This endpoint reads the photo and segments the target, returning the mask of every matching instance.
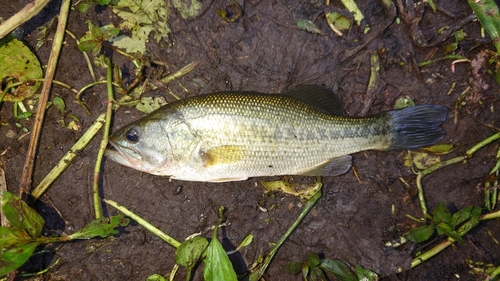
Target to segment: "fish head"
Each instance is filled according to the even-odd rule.
[[[149,118],[143,118],[143,119],[124,127],[114,133],[109,140],[109,145],[105,155],[112,160],[118,163],[131,168],[152,174],[159,175],[170,175],[169,172],[174,165],[170,145],[166,138],[164,131],[162,127],[162,122]]]

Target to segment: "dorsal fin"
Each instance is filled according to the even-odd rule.
[[[302,85],[292,90],[288,90],[281,93],[282,94],[296,99],[315,107],[322,112],[327,114],[343,116],[342,105],[338,97],[337,97],[329,90],[325,88],[319,86],[311,85]]]

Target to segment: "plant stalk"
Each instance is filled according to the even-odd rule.
[[[34,161],[41,133],[41,130],[45,114],[46,105],[49,99],[50,92],[53,78],[54,78],[58,59],[61,49],[70,8],[71,0],[63,0],[59,16],[57,28],[51,53],[48,63],[46,74],[44,80],[34,124],[32,131],[30,142],[20,185],[20,198],[26,200],[31,188],[32,176],[34,169]]]

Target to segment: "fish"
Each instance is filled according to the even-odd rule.
[[[336,176],[346,173],[351,167],[353,153],[368,150],[390,151],[395,150],[410,150],[433,145],[444,138],[445,132],[441,125],[447,120],[448,108],[442,105],[418,105],[398,110],[391,110],[367,117],[348,117],[343,114],[340,101],[331,91],[320,86],[305,85],[279,94],[270,94],[246,91],[228,91],[195,96],[172,102],[111,134],[105,155],[110,159],[125,166],[154,175],[168,176],[172,179],[189,181],[212,182],[240,181],[253,177],[289,175],[322,176]]]

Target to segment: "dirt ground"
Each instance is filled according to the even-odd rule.
[[[493,133],[492,126],[499,128],[499,86],[490,74],[483,77],[490,88],[468,91],[464,108],[454,111],[457,99],[474,82],[471,63],[457,63],[453,73],[451,60],[445,60],[423,67],[416,65],[423,60],[444,57],[444,47],[454,42],[454,37],[438,35],[438,29],[445,26],[462,28],[467,35],[455,52],[471,60],[483,49],[493,49],[489,39],[481,37],[479,23],[471,18],[472,11],[465,1],[435,1],[440,7],[435,14],[429,6],[421,3],[413,11],[386,8],[380,1],[357,1],[371,28],[370,34],[363,34],[362,27],[355,26],[342,37],[335,36],[323,18],[326,11],[346,12],[339,0],[327,6],[321,1],[290,0],[286,1],[237,1],[243,6],[243,16],[233,23],[224,23],[215,11],[231,5],[231,1],[203,1],[203,12],[194,20],[183,20],[173,9],[170,23],[173,33],[169,39],[147,45],[151,55],[166,63],[171,73],[194,61],[201,63],[193,72],[168,86],[182,98],[199,94],[227,90],[250,90],[273,93],[305,84],[323,85],[332,89],[342,98],[345,114],[352,116],[368,115],[391,109],[398,98],[408,96],[419,104],[441,104],[450,108],[449,119],[444,125],[447,135],[442,142],[456,145],[457,149],[445,158],[461,155],[470,147]],[[368,152],[354,154],[354,168],[340,177],[324,178],[323,197],[281,248],[268,270],[267,280],[301,280],[300,276],[287,275],[282,267],[291,262],[305,260],[309,253],[316,252],[353,266],[357,264],[376,272],[386,280],[484,280],[469,272],[466,259],[500,265],[500,247],[493,242],[487,231],[500,240],[500,224],[496,221],[484,222],[464,237],[464,243],[457,244],[410,271],[409,264],[415,253],[443,241],[446,237],[436,236],[426,245],[408,244],[396,249],[385,247],[384,243],[406,232],[416,224],[404,215],[422,216],[415,192],[415,175],[403,165],[404,152]],[[279,193],[272,196],[264,194],[259,182],[278,178],[253,178],[242,182],[224,183],[206,183],[171,181],[167,178],[145,174],[105,160],[102,179],[102,196],[127,207],[179,241],[198,231],[209,238],[212,226],[217,222],[217,207],[227,207],[227,237],[236,246],[249,234],[254,234],[254,241],[240,251],[247,266],[266,254],[295,219],[303,206],[298,198]],[[131,222],[118,236],[47,246],[23,268],[23,272],[36,272],[59,260],[43,277],[16,278],[20,280],[143,280],[152,273],[166,274],[173,268],[175,249],[136,224]],[[47,222],[46,233],[70,234],[92,221],[94,216],[92,200],[92,174],[100,138],[99,134],[35,205]],[[499,142],[480,150],[471,160],[441,170],[424,179],[426,200],[431,210],[441,201],[455,211],[470,205],[484,206],[484,196],[480,188],[493,165]],[[48,110],[37,155],[34,182],[35,186],[63,156],[100,113],[106,110],[106,91],[103,85],[86,93],[83,99],[94,115],[89,117],[74,100],[74,93],[54,85],[51,95],[65,98],[69,111],[81,119],[82,131],[76,132],[61,127],[59,112],[53,107]],[[8,189],[17,194],[30,137],[18,138],[23,132],[14,125],[12,103],[0,104],[0,120],[8,125],[0,127],[0,160],[6,173]],[[67,37],[62,52],[55,78],[79,89],[92,82],[84,59],[73,40]],[[87,30],[86,19],[98,25],[119,20],[105,9],[91,9],[86,15],[72,10],[67,28],[80,38]],[[37,18],[24,28],[26,42],[33,47],[36,43],[36,26],[45,24],[58,12],[59,2],[54,0]],[[381,67],[377,90],[368,95],[366,90],[370,74],[370,53],[379,52]],[[144,115],[133,108],[121,107],[115,114],[112,128],[116,129]],[[6,18],[22,8],[28,1],[3,1],[0,16]],[[321,31],[320,35],[297,29],[296,21],[311,19]],[[47,64],[51,40],[35,52],[43,64]],[[146,95],[164,97],[169,101],[174,101],[165,88]],[[132,67],[115,54],[113,58],[125,73]],[[112,207],[104,207],[107,214],[118,214]],[[194,280],[202,280],[202,271],[198,270]],[[31,129],[33,118],[22,124]],[[6,137],[8,130],[17,133],[13,138]],[[408,189],[398,178],[403,179],[413,187]],[[395,274],[398,266],[405,268],[403,273]],[[98,75],[104,76],[105,72],[98,68]],[[186,274],[181,270],[179,280]],[[258,206],[269,209],[265,213]]]

